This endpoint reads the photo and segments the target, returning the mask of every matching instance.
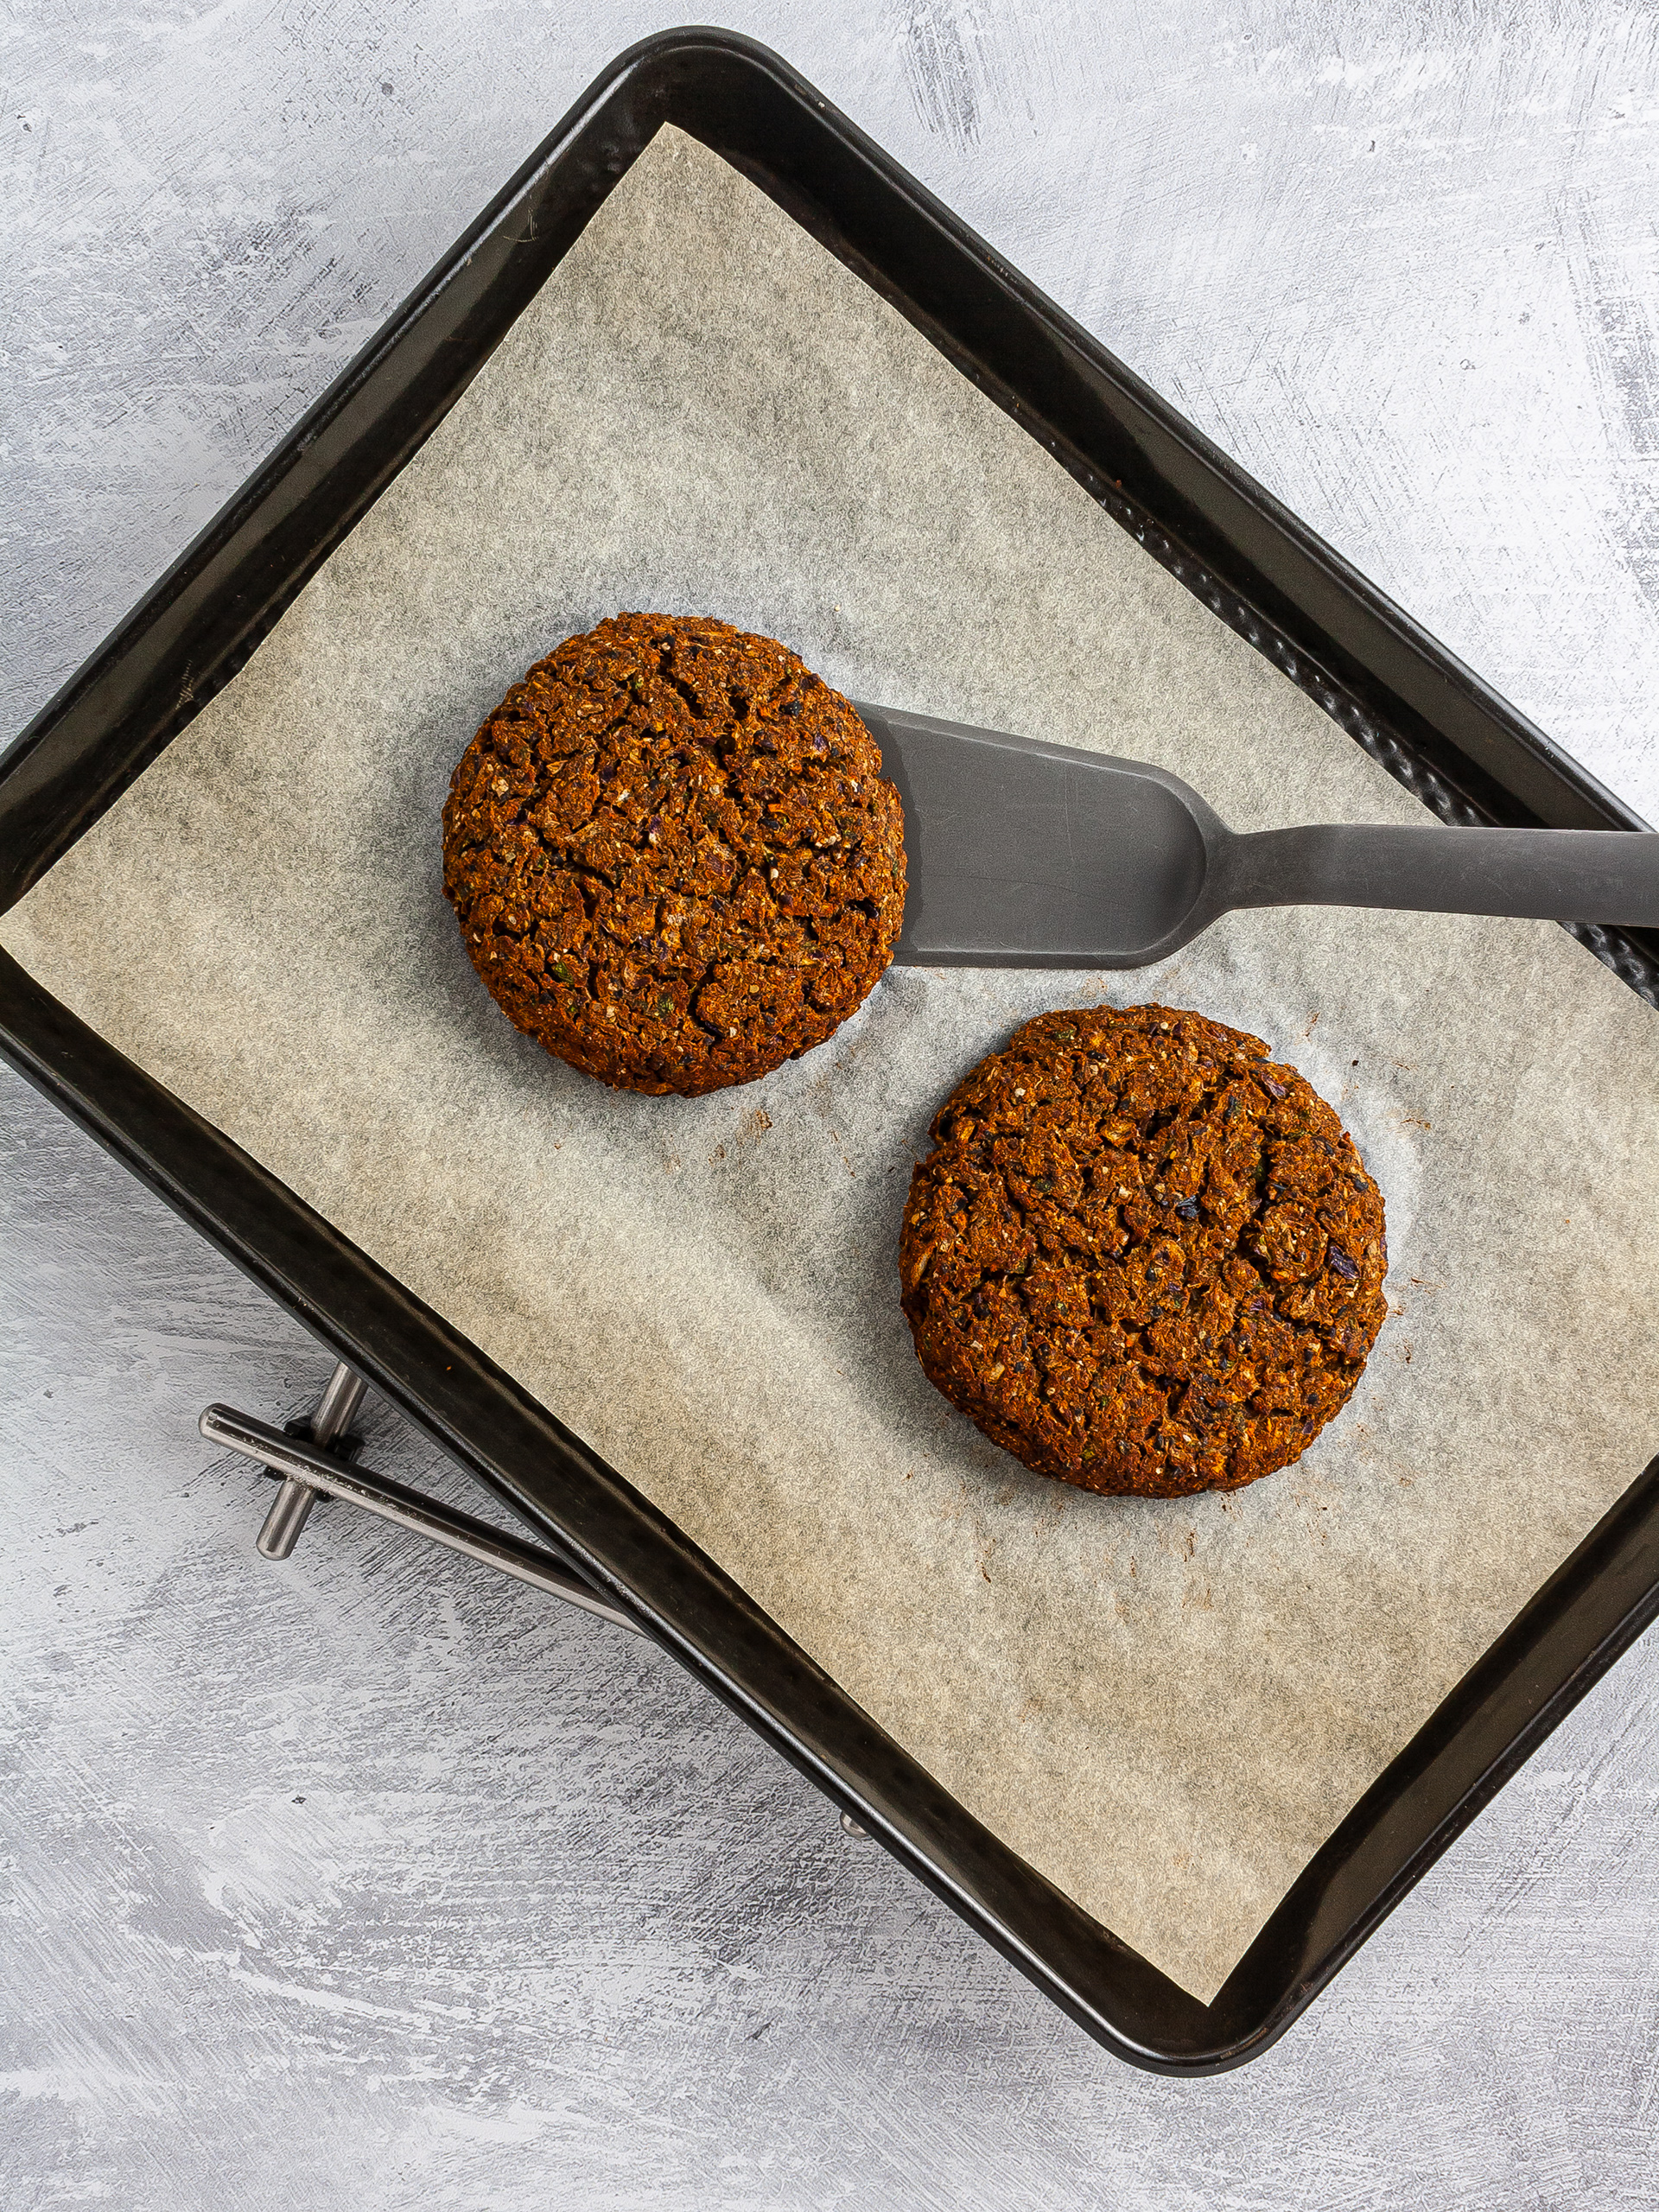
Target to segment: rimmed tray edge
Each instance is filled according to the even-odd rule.
[[[429,434],[663,120],[678,122],[756,180],[800,220],[799,180],[785,182],[753,149],[723,144],[707,115],[680,111],[699,70],[711,73],[715,108],[728,105],[734,84],[752,95],[761,80],[781,104],[771,118],[827,135],[1317,570],[1402,638],[1449,692],[1471,701],[1519,752],[1531,773],[1561,784],[1575,817],[1635,826],[1636,820],[1031,288],[781,62],[741,36],[707,31],[667,32],[620,57],[289,437],[0,760],[0,898],[10,904],[236,673],[302,586]],[[1174,2073],[1217,2070],[1255,2055],[1287,2025],[1659,1607],[1659,1525],[1651,1469],[1619,1501],[1443,1704],[1303,1872],[1221,1993],[1209,2008],[1089,1920],[948,1800],[947,1827],[966,1827],[1008,1863],[995,1869],[1079,1922],[1068,1939],[1097,1960],[1112,1989],[1091,1993],[825,1760],[680,1629],[658,1618],[654,1624],[679,1656],[859,1818],[1101,2042],[1137,2063]],[[135,1084],[149,1086],[151,1124],[176,1141],[182,1125],[198,1156],[208,1127],[93,1034],[7,959],[0,969],[0,1052],[336,1350],[348,1352],[435,1439],[521,1511],[571,1545],[571,1529],[295,1281],[211,1211],[181,1167],[172,1169],[124,1126],[110,1096]],[[181,682],[157,630],[184,599],[230,588],[224,560],[249,519],[275,501],[286,521],[302,514],[352,448],[350,411],[447,293],[480,348],[428,417],[404,413],[395,437],[366,466],[311,559],[244,607],[245,618],[217,660]],[[1448,818],[1525,818],[1524,803],[1510,792],[1511,810],[1500,815],[1376,721],[1304,645],[1273,622],[1141,505],[1123,477],[1106,479],[1077,445],[1058,431],[1040,440],[1192,591],[1282,668],[1435,810],[1470,808]],[[1470,1687],[1522,1631],[1516,1649],[1548,1643],[1551,1627],[1577,1620],[1576,1638],[1556,1655],[1567,1672],[1541,1694],[1517,1731],[1471,1761],[1466,1757],[1445,1804],[1362,1910],[1324,1910],[1340,1872],[1398,1815],[1404,1777],[1415,1783],[1435,1729],[1452,1728],[1438,1759],[1472,1723]],[[398,1287],[403,1305],[473,1363],[474,1380],[530,1408],[574,1455],[572,1465],[653,1512],[556,1423]],[[122,728],[129,744],[111,774],[91,791],[60,794],[54,820],[43,822],[54,763],[44,779],[30,773],[53,747],[82,760],[89,729],[119,753]],[[226,1175],[264,1185],[260,1193],[293,1235],[302,1216],[352,1258],[355,1290],[380,1272],[215,1130]],[[512,311],[493,296],[489,315],[466,293],[469,277],[482,282],[493,242],[508,262],[528,238],[540,264],[535,274],[510,266],[500,281]],[[1033,407],[956,339],[940,347],[1034,435]],[[111,674],[134,655],[150,658],[125,720],[107,721]],[[809,226],[869,282],[864,251],[819,207]],[[1586,1609],[1584,1560],[1599,1560],[1595,1579],[1622,1573],[1629,1602]],[[557,223],[537,231],[548,209],[526,204],[563,174],[569,189]],[[1651,962],[1639,939],[1619,952],[1637,988],[1651,987]],[[893,289],[875,285],[938,344],[938,319]],[[624,1599],[640,1600],[630,1580],[597,1555],[582,1552]],[[733,1585],[724,1594],[820,1673]],[[414,383],[452,339],[439,334],[415,362]],[[880,1735],[842,1692],[833,1692],[872,1736]],[[1462,781],[1476,787],[1487,771],[1473,760]],[[35,845],[22,834],[33,820],[44,832]]]

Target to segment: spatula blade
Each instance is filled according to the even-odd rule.
[[[1205,880],[1207,810],[1178,780],[1142,765],[855,701],[904,802],[908,880],[905,923],[894,957],[900,964],[1078,968],[1141,965],[1184,943]]]

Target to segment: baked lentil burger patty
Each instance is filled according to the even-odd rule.
[[[625,613],[566,641],[533,667],[483,723],[456,768],[443,811],[444,886],[475,968],[510,1020],[559,1058],[610,1085],[649,1093],[695,1095],[754,1079],[826,1040],[864,1000],[888,964],[902,923],[906,881],[901,803],[873,739],[852,707],[783,645],[714,620]]]
[[[1336,1115],[1294,1068],[1270,1060],[1262,1040],[1191,1013],[1151,1005],[1048,1014],[1027,1023],[959,1085],[931,1125],[935,1150],[914,1172],[899,1243],[902,1301],[923,1368],[938,1390],[1029,1468],[1096,1491],[1160,1497],[1236,1488],[1294,1461],[1351,1395],[1385,1314],[1383,1201]]]

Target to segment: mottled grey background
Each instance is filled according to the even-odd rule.
[[[1238,2075],[1169,2084],[1110,2062],[880,1855],[844,1843],[822,1802],[658,1657],[514,1588],[327,1515],[282,1569],[251,1551],[263,1492],[200,1446],[194,1414],[210,1396],[287,1414],[315,1394],[327,1358],[53,1111],[0,1077],[0,1464],[12,1534],[0,1551],[5,1936],[0,1956],[0,2198],[7,2206],[768,2207],[1539,2207],[1650,2203],[1659,2188],[1656,1648],[1638,1645],[1272,2055]],[[1659,819],[1650,693],[1659,669],[1659,249],[1649,186],[1659,149],[1659,28],[1651,11],[1547,0],[1320,6],[773,0],[720,16],[779,48],[1009,256],[1650,819]],[[7,15],[2,729],[20,727],[226,497],[617,48],[673,16],[625,0],[403,0],[40,2]],[[378,1417],[375,1458],[414,1481],[444,1482],[424,1448]]]

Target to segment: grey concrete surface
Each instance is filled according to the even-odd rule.
[[[1,1575],[0,2201],[9,2207],[1617,2207],[1659,2196],[1658,1648],[1638,1644],[1274,2052],[1240,2075],[1171,2084],[1110,2062],[879,1854],[845,1843],[822,1801],[663,1661],[613,1632],[326,1511],[283,1567],[254,1557],[261,1486],[201,1446],[193,1417],[212,1396],[283,1415],[309,1402],[328,1364],[300,1332],[13,1077],[0,1077]],[[1649,182],[1659,149],[1659,24],[1649,10],[1543,0],[1230,6],[1079,0],[761,0],[720,17],[776,45],[993,241],[1649,818],[1657,819],[1659,252]],[[674,17],[626,0],[26,0],[7,16],[2,728],[20,727],[234,487],[615,49]],[[461,1495],[421,1444],[378,1414],[378,1462]]]

